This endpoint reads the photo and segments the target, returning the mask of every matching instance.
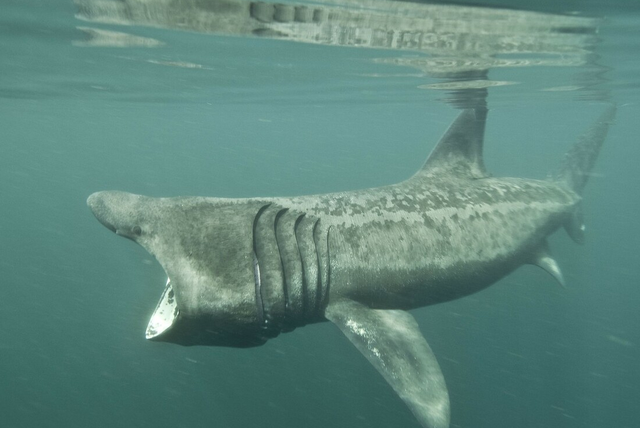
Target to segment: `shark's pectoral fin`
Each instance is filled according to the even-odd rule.
[[[349,339],[383,376],[396,392],[406,403],[423,426],[427,428],[448,428],[450,415],[448,394],[444,378],[433,352],[420,332],[417,324],[410,314],[401,310],[381,310],[371,309],[359,303],[349,300],[329,303],[325,313],[326,318],[336,324]]]

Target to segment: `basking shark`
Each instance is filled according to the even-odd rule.
[[[281,333],[312,323],[332,321],[376,368],[426,428],[447,428],[450,420],[449,399],[444,377],[433,353],[408,310],[457,299],[482,290],[524,264],[538,265],[563,285],[563,277],[547,246],[547,236],[563,226],[575,241],[582,242],[584,229],[581,212],[581,194],[616,111],[612,106],[566,154],[558,172],[547,180],[492,177],[485,169],[482,156],[486,108],[463,110],[430,154],[423,167],[406,181],[384,187],[309,196],[230,199],[202,197],[154,198],[117,191],[93,193],[86,201],[98,220],[110,230],[141,245],[161,263],[169,279],[146,330],[146,339],[189,345],[258,346]]]

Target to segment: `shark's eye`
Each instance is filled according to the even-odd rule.
[[[142,231],[140,227],[138,226],[134,226],[132,229],[132,234],[136,236],[140,236],[142,233]]]

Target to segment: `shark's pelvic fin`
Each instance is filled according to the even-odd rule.
[[[445,133],[431,153],[424,165],[417,175],[426,173],[451,174],[461,177],[476,178],[482,178],[490,176],[485,169],[482,153],[487,109],[483,108],[463,110]]]
[[[382,375],[413,412],[416,417],[425,428],[448,428],[450,416],[448,393],[442,372],[432,351],[420,332],[417,324],[410,314],[402,310],[381,310],[371,309],[352,300],[343,300],[329,304],[325,312],[326,318],[336,324],[347,337],[373,365]]]
[[[534,251],[532,259],[530,263],[544,269],[548,273],[563,287],[565,287],[565,281],[563,275],[557,262],[551,255],[547,241],[545,240],[541,246]]]

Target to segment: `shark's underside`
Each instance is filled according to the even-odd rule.
[[[298,197],[231,199],[198,197],[152,198],[115,191],[94,193],[87,202],[100,222],[118,234],[136,241],[156,257],[168,274],[167,286],[146,330],[148,339],[191,345],[253,346],[305,324],[331,320],[380,372],[426,428],[449,427],[449,399],[444,379],[434,355],[407,310],[460,298],[483,289],[524,264],[537,264],[563,284],[562,274],[547,248],[546,237],[563,225],[575,241],[582,241],[581,194],[615,111],[612,107],[582,136],[565,157],[559,173],[549,181],[490,177],[481,161],[486,110],[464,110],[441,139],[420,171],[404,182],[380,188]]]

